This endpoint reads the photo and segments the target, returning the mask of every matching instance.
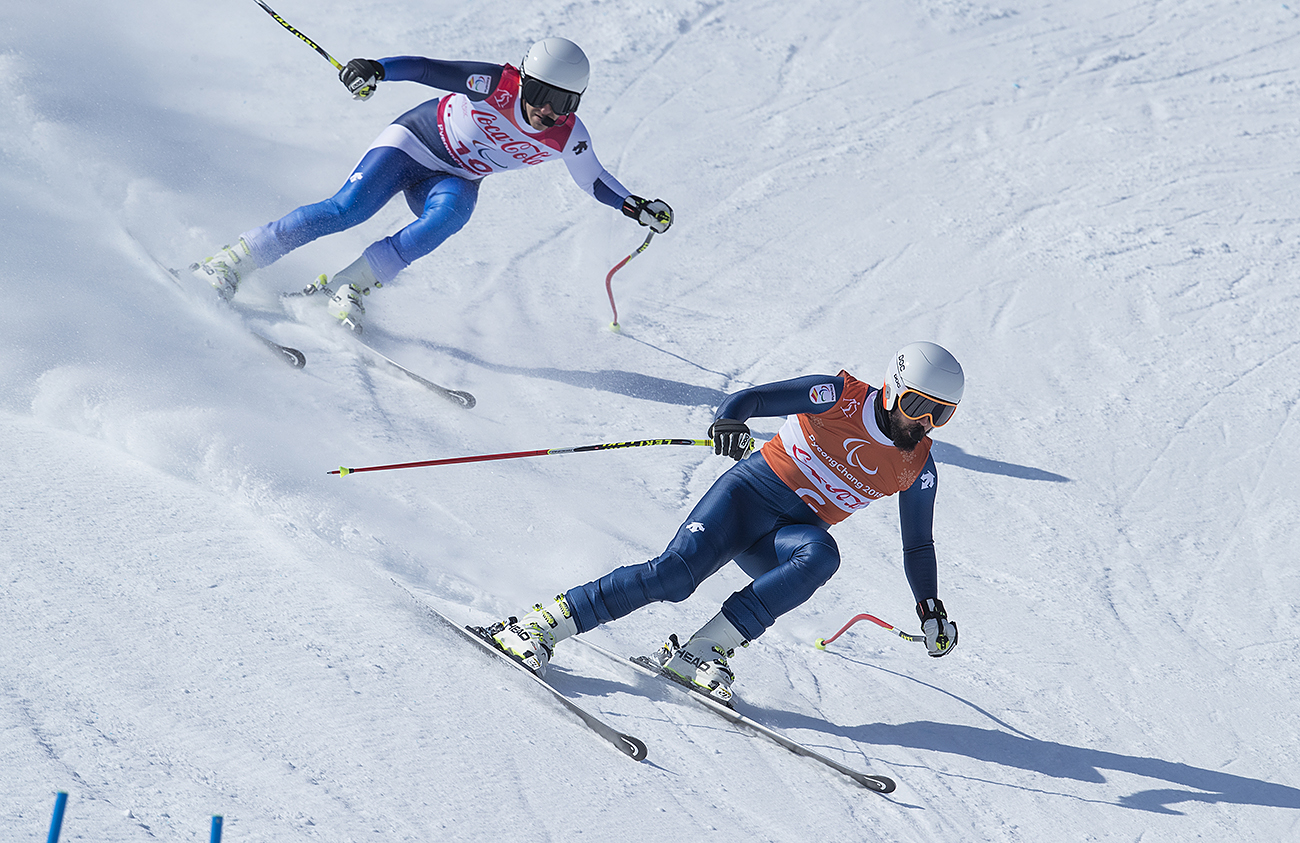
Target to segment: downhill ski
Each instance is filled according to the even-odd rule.
[[[299,349],[277,343],[249,326],[241,318],[238,323],[254,337],[285,362],[297,369],[302,369],[306,363],[306,357]],[[134,235],[130,235],[142,252],[160,272],[160,277],[164,277],[175,285],[183,295],[193,298],[194,290],[185,284],[179,271],[166,265],[144,247]],[[236,309],[227,302],[233,312]]]
[[[469,392],[461,390],[455,390],[431,381],[419,375],[403,365],[398,363],[352,334],[358,343],[372,355],[383,363],[425,387],[441,397],[465,409],[472,409],[476,404],[476,397]]]
[[[392,359],[363,340],[359,331],[350,331],[345,325],[343,329],[373,358],[420,384],[441,397],[465,409],[472,409],[477,403],[474,395],[466,391],[452,389],[431,381]],[[332,291],[328,286],[312,284],[300,291],[281,294],[282,299],[312,296],[319,292],[332,297]]]
[[[404,586],[393,580],[417,605],[441,623],[496,657],[505,661],[529,676],[532,680],[552,694],[552,696],[593,731],[634,760],[641,761],[647,757],[647,747],[640,739],[619,731],[581,706],[534,672],[523,663],[499,648],[485,629],[479,627],[463,626],[414,594]]]
[[[872,775],[855,770],[821,754],[807,746],[742,714],[731,707],[689,686],[662,670],[657,660],[650,656],[637,656],[627,659],[588,641],[578,638],[587,647],[623,664],[628,664],[640,672],[664,681],[668,685],[678,689],[701,705],[736,725],[740,725],[797,754],[814,760],[845,775],[864,787],[878,793],[887,794],[896,790],[896,783],[893,779],[880,775]]]

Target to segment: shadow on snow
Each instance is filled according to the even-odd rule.
[[[978,472],[1003,475],[1021,479],[1065,483],[1071,482],[1070,478],[1040,469],[1005,462],[973,455],[954,445],[934,439],[931,452],[937,462],[956,466]]]
[[[1224,803],[1300,809],[1300,789],[1288,786],[1154,758],[1074,746],[1036,738],[1015,729],[974,704],[933,685],[915,680],[956,699],[1007,730],[928,721],[893,724],[874,723],[855,726],[840,726],[815,717],[781,710],[759,709],[742,704],[749,715],[776,729],[799,729],[839,736],[863,745],[894,746],[952,754],[1072,780],[1099,784],[1106,783],[1105,770],[1132,774],[1178,786],[1154,788],[1120,796],[1113,803],[1123,807],[1163,814],[1182,814],[1170,806],[1179,802]],[[849,658],[852,662],[894,674],[885,668]]]
[[[549,380],[560,383],[672,405],[717,407],[729,394],[721,390],[638,373],[619,370],[580,371],[549,367],[527,367],[490,362],[468,351],[423,340],[420,344],[434,351],[490,371]],[[1002,475],[1027,480],[1066,483],[1071,482],[1069,478],[1049,471],[969,454],[960,447],[935,439],[931,451],[936,461],[978,472]],[[663,352],[712,374],[728,377],[670,352]],[[661,349],[635,337],[629,337],[637,342]]]

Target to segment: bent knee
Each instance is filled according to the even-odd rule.
[[[818,544],[808,545],[805,552],[796,557],[796,563],[807,571],[809,578],[820,583],[825,583],[837,572],[841,561],[837,547]]]
[[[425,206],[421,218],[437,224],[439,228],[449,235],[462,229],[470,221],[476,203],[465,201],[457,195],[448,193],[432,197]]]
[[[694,576],[685,562],[677,553],[669,552],[647,564],[647,572],[645,578],[646,593],[653,599],[660,602],[680,602],[692,595],[697,586]]]
[[[832,536],[824,530],[814,527],[801,525],[783,529],[778,535],[778,540],[790,550],[790,562],[803,571],[810,580],[823,583],[831,578],[837,571],[841,562],[838,546]]]

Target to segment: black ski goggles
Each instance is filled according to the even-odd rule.
[[[898,399],[898,407],[905,416],[912,420],[921,421],[924,417],[929,416],[934,427],[941,427],[949,421],[955,412],[957,405],[941,401],[914,390],[908,389],[901,394]]]
[[[556,87],[535,78],[524,76],[522,82],[522,95],[524,102],[538,110],[549,104],[554,113],[561,116],[565,116],[577,110],[581,98],[581,94]]]

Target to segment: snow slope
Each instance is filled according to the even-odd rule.
[[[368,302],[373,342],[431,378],[476,393],[480,405],[467,413],[368,363],[347,340],[280,316],[252,318],[310,358],[302,373],[280,365],[218,309],[196,305],[158,275],[148,253],[176,266],[337,187],[375,133],[431,91],[394,82],[365,104],[349,100],[327,64],[250,2],[96,4],[62,0],[0,10],[0,273],[6,316],[0,347],[0,583],[0,832],[7,841],[43,836],[57,789],[71,793],[63,840],[201,840],[221,813],[227,841],[578,839],[678,840],[710,833],[753,840],[1285,840],[1300,834],[1295,626],[1300,622],[1297,292],[1300,13],[1285,4],[1202,0],[698,2],[280,2],[276,10],[339,58],[404,54],[515,62],[532,39],[563,33],[586,47],[595,69],[582,109],[602,161],[634,192],[670,201],[678,223],[614,278],[623,332],[610,332],[603,274],[639,243],[644,231],[580,193],[560,167],[489,179],[469,227]],[[961,629],[961,648],[941,661],[875,627],[857,627],[822,653],[810,645],[862,610],[911,628],[912,604],[900,567],[896,508],[887,501],[835,528],[845,561],[835,580],[735,659],[743,711],[851,765],[898,778],[899,791],[885,798],[730,726],[577,644],[558,651],[553,681],[650,746],[646,763],[623,758],[511,672],[446,634],[393,580],[469,621],[499,616],[660,550],[693,502],[729,464],[701,448],[649,448],[333,478],[336,467],[665,436],[700,437],[722,395],[751,384],[843,367],[874,382],[894,349],[915,338],[940,341],[964,362],[969,384],[960,414],[938,435],[940,592]],[[409,219],[398,201],[361,227],[305,247],[248,282],[240,300],[263,310]],[[617,652],[638,653],[701,624],[745,578],[730,566],[682,604],[652,606],[589,636]]]

